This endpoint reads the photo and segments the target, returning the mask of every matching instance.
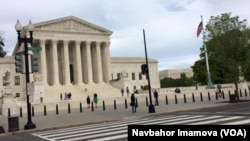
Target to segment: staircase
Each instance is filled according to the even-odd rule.
[[[93,84],[76,85],[54,86],[45,86],[45,93],[44,102],[56,102],[60,101],[60,94],[62,93],[64,99],[64,94],[67,93],[71,92],[72,95],[71,100],[74,101],[86,100],[86,98],[89,94],[90,97],[92,97],[94,93],[97,93],[99,98],[117,97],[121,96],[120,91],[120,89],[116,88],[113,86],[107,83],[102,83],[98,84],[93,83]]]

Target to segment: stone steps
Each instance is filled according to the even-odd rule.
[[[45,93],[44,102],[53,102],[60,101],[60,93],[62,93],[64,98],[65,91],[67,93],[71,92],[72,96],[71,100],[85,100],[88,94],[91,98],[95,92],[96,93],[97,93],[99,97],[115,97],[120,96],[120,90],[116,88],[109,84],[105,83],[100,83],[102,84],[98,84],[80,85],[76,85],[58,86],[52,86],[54,87],[46,86],[45,89]]]

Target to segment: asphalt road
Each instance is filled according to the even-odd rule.
[[[216,107],[210,108],[205,108],[197,110],[193,110],[182,112],[177,112],[169,114],[164,114],[167,116],[171,115],[172,116],[187,115],[202,115],[206,114],[211,115],[223,115],[240,116],[245,116],[250,117],[250,101],[244,101],[246,102],[233,103],[229,105]],[[20,135],[2,136],[0,136],[0,141],[39,141],[44,141],[46,140],[41,138],[31,135],[33,134],[20,134]]]
[[[243,102],[236,103],[232,103],[229,105],[215,107],[209,108],[205,108],[196,110],[192,110],[187,112],[178,112],[175,114],[182,114],[186,113],[191,114],[204,114],[208,113],[206,114],[227,115],[232,115],[249,116],[250,118],[250,101],[241,101]]]

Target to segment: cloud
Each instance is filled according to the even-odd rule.
[[[249,10],[250,0],[241,0],[240,2],[235,0],[183,0],[179,1],[173,0],[108,0],[92,0],[87,2],[80,0],[68,1],[70,0],[52,0],[54,1],[45,0],[41,1],[27,0],[18,1],[14,0],[9,0],[4,2],[4,6],[1,7],[0,20],[0,33],[5,39],[5,48],[11,55],[17,40],[17,36],[14,28],[17,18],[24,25],[28,24],[29,19],[36,23],[72,15],[92,23],[113,31],[111,38],[111,56],[144,57],[145,53],[143,35],[143,29],[145,30],[147,50],[149,58],[153,58],[158,60],[159,69],[164,69],[187,68],[193,65],[195,61],[199,59],[200,49],[202,45],[202,39],[196,37],[196,31],[202,15],[204,23],[208,22],[210,16],[216,16],[225,13],[231,12],[233,16],[238,16],[242,19],[250,19],[250,13],[245,11]]]

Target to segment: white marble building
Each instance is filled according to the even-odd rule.
[[[184,73],[185,73],[186,77],[190,78],[193,77],[193,70],[190,68],[187,68],[183,69],[168,69],[159,71],[159,76],[160,80],[166,78],[164,77],[169,77],[175,79],[180,78],[181,74]]]
[[[110,56],[110,37],[113,32],[102,27],[93,24],[73,16],[51,20],[34,24],[33,39],[33,47],[40,47],[43,49],[38,53],[33,53],[30,50],[29,53],[38,57],[39,63],[39,73],[41,76],[40,84],[42,82],[47,99],[58,97],[60,90],[64,90],[71,91],[75,93],[81,93],[83,89],[88,90],[89,94],[93,93],[97,90],[101,91],[100,95],[111,92],[119,95],[121,87],[128,87],[131,89],[140,89],[142,86],[147,85],[147,80],[145,76],[141,75],[141,64],[145,64],[145,58],[113,57]],[[10,85],[14,97],[17,97],[21,100],[26,100],[25,75],[15,72],[15,61],[14,57],[17,52],[23,51],[23,44],[19,47],[17,43],[12,55],[0,59],[0,69],[2,81],[0,83],[1,96],[5,91],[4,78],[6,70],[6,67],[11,74]],[[160,88],[160,82],[158,72],[158,61],[153,59],[149,59],[149,65],[151,85],[152,88]],[[125,79],[114,80],[121,76],[122,72],[128,75]],[[25,26],[20,34],[29,36]],[[30,81],[34,83],[34,74],[30,74]],[[33,101],[37,101],[36,97]],[[99,89],[106,89],[103,91]]]

